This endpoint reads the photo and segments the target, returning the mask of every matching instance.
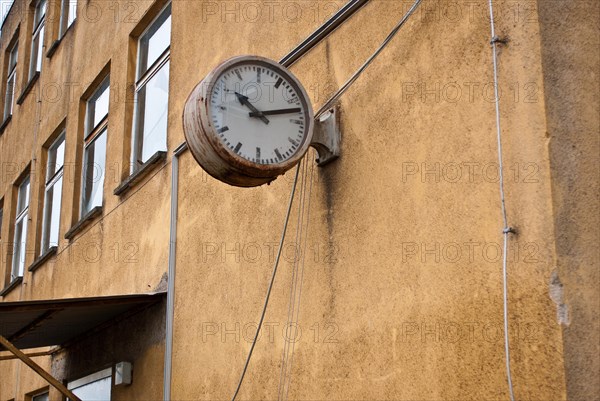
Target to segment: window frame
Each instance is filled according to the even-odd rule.
[[[6,87],[4,95],[4,102],[3,119],[5,120],[13,114],[14,108],[15,98],[17,79],[17,74],[18,54],[19,46],[18,40],[7,50],[8,58],[8,62],[6,83]],[[9,100],[9,90],[11,91],[10,98],[10,103]],[[12,87],[10,83],[12,79]]]
[[[147,97],[142,105],[139,100],[139,94],[146,86],[170,61],[170,50],[172,34],[172,29],[169,30],[169,44],[150,66],[146,66],[145,71],[142,72],[142,56],[147,57],[147,53],[143,55],[143,50],[142,41],[149,33],[152,29],[157,28],[155,32],[166,22],[166,19],[172,16],[172,4],[170,1],[164,5],[148,25],[137,38],[137,51],[135,71],[133,120],[132,125],[131,163],[130,175],[136,172],[143,166],[146,161],[142,160],[144,142],[143,137],[144,133],[140,121],[145,112]],[[167,130],[168,132],[168,97],[167,99]],[[165,133],[165,152],[167,144],[167,131]],[[163,18],[165,19],[159,24],[159,21]],[[165,17],[168,8],[168,17]],[[170,69],[169,71],[169,80],[170,78]]]
[[[112,400],[112,394],[113,376],[112,367],[109,367],[102,370],[93,373],[75,380],[71,381],[67,383],[67,389],[72,391],[92,383],[111,377],[110,391],[110,396]],[[69,401],[68,397],[66,401]]]
[[[17,199],[15,216],[13,248],[11,266],[11,282],[23,276],[25,268],[25,260],[27,253],[27,235],[29,227],[28,223],[31,185],[30,174],[28,173],[22,178],[21,178],[17,186]],[[22,207],[21,203],[23,194],[26,197]],[[23,191],[23,186],[26,185],[25,193]],[[23,253],[23,259],[21,260],[21,253]],[[21,245],[25,248],[23,252]],[[19,226],[21,227],[19,231]]]
[[[44,255],[52,246],[56,246],[59,244],[52,244],[51,242],[53,227],[60,231],[60,225],[62,206],[62,189],[64,173],[64,158],[66,146],[66,136],[64,128],[58,137],[52,143],[48,148],[47,153],[46,174],[44,192],[44,202],[42,218],[42,233],[40,245],[40,255]],[[61,183],[58,197],[59,207],[59,214],[56,222],[52,221],[52,208],[48,209],[49,192],[55,189],[59,180]],[[59,168],[57,170],[56,152],[61,145],[63,146],[63,157]],[[54,203],[55,198],[51,199]],[[54,172],[50,175],[50,171]],[[57,239],[61,238],[58,235]]]
[[[37,399],[42,396],[46,396],[47,398],[45,399],[49,400],[49,390],[43,390],[45,391],[38,392],[34,394],[32,394],[30,400],[33,401],[38,401],[35,399]]]
[[[48,9],[48,4],[47,0],[38,0],[36,3],[34,13],[34,22],[31,40],[31,49],[29,71],[29,80],[32,79],[36,72],[41,72],[43,56],[44,40],[45,36],[46,16]],[[41,5],[44,5],[42,14],[40,16]]]
[[[108,120],[110,112],[110,75],[107,74],[89,98],[85,102],[85,111],[83,149],[82,179],[81,184],[80,219],[93,209],[93,207],[88,210],[85,207],[89,200],[86,199],[88,164],[88,149],[101,137],[108,134]],[[105,91],[108,93],[107,108],[107,113],[103,116],[99,122],[92,126],[89,124],[94,122],[95,112],[91,114],[90,104],[97,101]],[[104,180],[105,176],[103,175],[100,185],[103,198],[104,192]],[[103,168],[106,169],[106,156]],[[96,184],[92,180],[92,185]]]
[[[77,0],[61,0],[61,5],[59,25],[59,39],[61,39],[66,33],[73,24],[77,18],[77,7],[78,5]],[[74,16],[71,20],[72,13],[73,12]]]

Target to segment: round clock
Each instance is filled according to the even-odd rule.
[[[246,187],[258,186],[271,181],[297,164],[307,151],[312,139],[314,115],[310,101],[302,85],[285,67],[274,61],[259,56],[238,56],[226,61],[213,70],[191,93],[185,104],[183,120],[185,137],[192,154],[199,164],[212,176],[231,185]]]

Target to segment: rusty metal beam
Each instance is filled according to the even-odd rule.
[[[55,388],[71,401],[83,401],[74,394],[61,383],[25,354],[4,337],[0,335],[0,344],[3,346],[17,357]]]
[[[103,305],[103,306],[122,305],[132,305],[136,303],[147,303],[158,302],[159,298],[164,293],[155,293],[151,294],[136,294],[113,296],[90,297],[86,298],[47,300],[23,301],[6,302],[0,303],[0,312],[18,312],[61,309],[67,308],[84,308]]]

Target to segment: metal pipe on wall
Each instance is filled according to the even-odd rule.
[[[168,262],[168,285],[167,296],[165,346],[164,378],[163,383],[163,401],[170,401],[172,366],[173,332],[175,276],[177,231],[178,197],[179,162],[179,158],[184,151],[188,149],[186,141],[175,149],[172,159],[171,205],[170,210],[170,238]]]

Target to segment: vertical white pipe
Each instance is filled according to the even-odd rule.
[[[174,299],[175,291],[176,252],[177,226],[178,200],[179,157],[187,148],[187,143],[183,142],[174,152],[172,159],[171,203],[170,214],[170,237],[168,263],[168,282],[166,316],[165,350],[164,365],[163,388],[163,401],[170,401],[171,397],[172,356],[173,344]]]

